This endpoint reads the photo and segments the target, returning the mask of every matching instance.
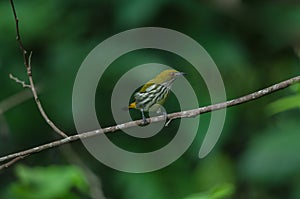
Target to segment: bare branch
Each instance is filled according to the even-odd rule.
[[[27,74],[29,79],[30,85],[31,90],[34,97],[34,99],[41,114],[44,119],[53,130],[57,133],[63,137],[67,137],[67,135],[54,124],[49,118],[43,108],[38,97],[37,93],[32,76],[31,63],[32,51],[27,58],[27,52],[22,42],[20,34],[19,26],[19,22],[13,0],[10,0],[11,5],[13,12],[14,17],[16,26],[16,31],[17,35],[16,39],[22,52],[24,63],[24,64],[27,69]],[[21,83],[21,81],[19,81],[16,77],[16,82]]]
[[[28,64],[28,61],[26,56],[27,52],[25,49],[21,39],[19,28],[19,19],[18,19],[16,11],[13,0],[10,0],[11,5],[13,12],[14,17],[16,26],[16,34],[17,32],[16,40],[18,41],[20,49],[21,49],[23,57],[24,63],[24,64],[27,68]]]
[[[7,168],[15,163],[20,160],[26,157],[26,156],[30,156],[29,155],[25,155],[23,156],[19,156],[6,163],[2,165],[0,165],[0,170],[5,169],[3,168]]]
[[[38,97],[34,82],[32,77],[31,66],[31,60],[32,52],[31,52],[28,58],[28,64],[29,64],[27,68],[27,72],[29,79],[31,87],[31,90],[34,97],[34,99],[41,114],[44,119],[52,129],[63,137],[67,137],[67,135],[56,126],[49,118],[44,110]]]
[[[22,81],[20,80],[16,77],[11,74],[9,74],[10,79],[14,80],[16,83],[21,84],[23,88],[30,88],[32,87],[24,82],[26,81]]]
[[[274,92],[285,88],[293,84],[300,82],[300,76],[295,77],[282,82],[278,83],[266,88],[239,98],[220,103],[199,108],[180,112],[172,113],[167,115],[167,119],[172,120],[180,118],[188,118],[197,116],[201,114],[213,111],[222,109],[251,101],[267,95]],[[133,121],[113,126],[78,134],[42,145],[26,150],[16,153],[0,157],[0,162],[6,161],[12,159],[19,157],[24,156],[46,150],[55,147],[78,140],[79,139],[83,139],[98,135],[128,128],[143,124],[143,120],[136,120],[138,121]],[[152,117],[147,119],[147,122],[159,122],[165,120],[165,114],[160,116]]]

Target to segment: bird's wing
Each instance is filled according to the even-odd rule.
[[[148,89],[155,84],[153,81],[154,80],[151,80],[149,81],[141,88],[139,92],[143,93],[144,92],[149,91],[146,89]]]
[[[155,87],[155,82],[154,84],[153,80],[148,81],[137,93],[136,92],[134,96],[137,101],[141,101],[142,100],[146,97],[145,93],[154,88],[152,87]]]

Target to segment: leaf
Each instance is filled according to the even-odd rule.
[[[267,112],[271,115],[282,112],[288,110],[296,108],[300,108],[300,93],[299,95],[295,95],[283,98],[276,101],[272,103],[267,106]]]
[[[228,197],[229,197],[233,194],[235,189],[233,185],[231,184],[223,184],[223,185],[213,188],[207,192],[203,193],[196,194],[185,198],[183,199],[222,199]]]
[[[10,195],[14,198],[26,198],[35,199],[41,198],[45,199],[60,198],[79,198],[70,191],[72,188],[76,188],[83,193],[87,193],[87,184],[82,173],[78,168],[71,166],[57,166],[41,167],[31,168],[23,166],[18,166],[16,170],[17,175],[19,179],[18,181],[10,185],[9,189],[10,191]]]

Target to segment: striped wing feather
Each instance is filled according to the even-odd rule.
[[[135,94],[136,104],[136,108],[142,109],[146,111],[148,111],[150,107],[157,103],[161,104],[165,101],[164,100],[168,94],[169,90],[168,88],[162,85],[158,84],[154,84],[154,83],[150,81],[142,87],[140,91]]]

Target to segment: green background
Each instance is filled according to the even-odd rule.
[[[228,99],[235,98],[255,91],[286,79],[299,75],[300,13],[300,3],[280,1],[264,1],[216,0],[212,1],[154,0],[111,1],[81,0],[66,1],[56,0],[29,0],[15,2],[20,22],[20,29],[23,41],[27,49],[33,51],[32,63],[33,77],[39,90],[40,99],[47,113],[57,126],[70,134],[76,134],[72,116],[72,88],[78,68],[86,56],[94,47],[107,38],[122,31],[138,27],[153,26],[174,29],[191,37],[201,44],[213,58],[223,77]],[[200,127],[195,140],[186,153],[171,165],[158,171],[142,174],[123,173],[109,168],[100,163],[87,152],[80,141],[74,143],[35,154],[0,172],[0,198],[101,198],[102,193],[107,198],[138,199],[211,199],[222,198],[265,199],[300,199],[300,128],[299,124],[300,90],[299,84],[251,102],[227,109],[226,123],[219,141],[213,151],[205,159],[198,159],[198,152],[210,120],[210,114],[201,115]],[[0,1],[0,109],[5,110],[0,116],[0,156],[46,143],[59,138],[44,121],[38,111],[29,91],[24,89],[9,78],[10,73],[23,80],[27,80],[21,53],[15,39],[15,25],[9,1]],[[176,56],[156,50],[144,50],[119,58],[106,72],[100,83],[104,85],[97,93],[96,100],[97,112],[104,116],[101,121],[102,126],[110,126],[115,124],[110,109],[110,97],[115,81],[125,72],[135,65],[151,62],[158,62],[178,69],[185,68],[188,80],[197,92],[200,106],[209,105],[210,101],[204,82],[194,70]],[[113,142],[131,151],[147,151],[159,148],[171,140],[179,124],[179,119],[149,141],[134,139],[119,131],[108,136]],[[178,102],[173,94],[166,103],[167,112],[178,111]],[[138,119],[141,115],[135,111],[131,111],[132,117]],[[146,74],[138,74],[138,78],[144,78]]]

